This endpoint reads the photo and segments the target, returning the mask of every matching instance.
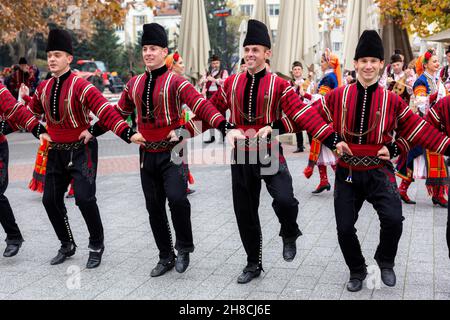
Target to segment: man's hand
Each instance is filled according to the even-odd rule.
[[[48,133],[44,133],[39,135],[40,143],[42,145],[43,145],[45,141],[50,142],[52,142],[51,138]]]
[[[30,92],[29,88],[24,84],[22,83],[19,89],[19,98],[23,99],[24,96],[28,96]]]
[[[135,133],[130,139],[131,142],[140,145],[145,146],[145,142],[146,142],[145,138],[143,137],[141,133]]]
[[[347,143],[343,141],[340,141],[336,146],[336,152],[338,156],[339,157],[340,157],[344,154],[353,155],[353,154]]]
[[[267,136],[272,134],[273,130],[272,127],[268,126],[265,126],[258,131],[257,136],[263,138],[263,139],[267,138]]]
[[[392,158],[390,158],[390,153],[387,147],[385,146],[384,146],[378,151],[377,156],[378,158],[382,160],[388,161]]]
[[[207,80],[211,82],[216,82],[216,79],[214,77],[210,76],[209,77],[208,75]]]
[[[170,139],[170,142],[178,142],[179,140],[178,136],[176,134],[175,130],[172,130],[167,137],[167,139]]]
[[[78,139],[79,140],[84,140],[84,144],[86,144],[95,137],[93,136],[87,129],[83,131],[80,135]]]
[[[234,147],[236,139],[244,139],[246,138],[239,129],[233,129],[229,131],[226,137],[228,142]]]

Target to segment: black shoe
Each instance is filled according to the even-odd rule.
[[[347,284],[347,290],[351,292],[357,292],[362,290],[363,282],[363,280],[358,279],[354,278],[356,279],[350,279]]]
[[[393,287],[396,285],[396,276],[394,270],[391,268],[382,268],[381,271],[381,278],[383,282],[386,286]]]
[[[292,153],[300,153],[304,152],[304,148],[298,148]]]
[[[348,291],[353,292],[357,292],[361,290],[362,290],[363,284],[363,282],[367,275],[367,272],[365,272],[365,273],[359,276],[353,276],[351,275],[346,287]]]
[[[210,138],[211,139],[203,142],[206,144],[210,144],[215,142],[215,137],[214,136]]]
[[[151,272],[151,277],[158,277],[163,275],[167,272],[174,268],[175,264],[175,257],[173,257],[173,258],[165,260],[160,260],[156,266]]]
[[[51,260],[50,264],[53,265],[57,265],[63,263],[67,258],[72,256],[75,254],[76,250],[76,246],[75,244],[71,244],[71,245],[67,247],[63,246],[59,249],[57,256],[56,256]]]
[[[177,256],[175,264],[175,268],[178,273],[184,273],[188,267],[190,261],[188,252],[184,253],[182,253],[178,252],[178,256]]]
[[[296,242],[294,241],[294,242],[283,243],[283,256],[284,260],[288,262],[292,262],[294,259],[296,255],[297,250],[296,246]]]
[[[314,194],[319,194],[325,191],[326,189],[326,191],[330,191],[331,189],[331,185],[329,184],[321,186],[320,186],[315,190],[311,193]]]
[[[187,191],[187,195],[190,195],[196,192],[196,190],[188,188]]]
[[[7,246],[3,254],[4,257],[12,257],[16,255],[18,253],[23,241],[19,241],[15,242],[7,243]]]
[[[238,277],[237,282],[240,284],[244,284],[248,283],[254,279],[255,278],[259,277],[261,273],[261,268],[257,268],[257,269],[253,271],[246,268],[245,268],[242,274]]]
[[[104,246],[99,252],[91,251],[89,253],[89,258],[87,262],[86,267],[88,269],[92,269],[96,268],[100,265],[102,257],[104,250]]]
[[[438,205],[444,208],[448,208],[448,202],[443,202],[445,201],[437,198],[435,198],[433,196],[432,201],[434,205]]]

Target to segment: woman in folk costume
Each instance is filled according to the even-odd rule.
[[[438,71],[440,67],[438,57],[433,49],[429,49],[426,53],[417,60],[416,67],[418,78],[413,86],[417,109],[421,116],[427,116],[428,113],[438,101],[447,95],[445,88],[439,78]],[[432,197],[433,204],[443,207],[448,207],[448,202],[445,197],[448,193],[448,187],[447,180],[448,176],[447,167],[443,156],[426,150],[424,150],[420,156],[414,159],[414,178],[421,179],[426,179],[426,185],[429,193]]]
[[[185,66],[183,60],[181,56],[177,51],[175,53],[168,55],[165,60],[167,68],[174,73],[181,76],[185,76]],[[193,117],[191,111],[187,105],[182,105],[183,113],[181,118],[183,123],[181,124],[183,125],[190,121]],[[193,185],[195,182],[194,178],[190,171],[187,163],[183,163],[183,167],[185,176],[187,180],[188,184]],[[195,190],[188,187],[187,190],[187,194],[189,195],[195,192]]]
[[[328,180],[327,171],[327,165],[331,165],[334,171],[336,163],[336,158],[332,151],[325,147],[318,140],[314,139],[311,142],[311,147],[308,165],[304,170],[304,174],[308,179],[312,176],[315,164],[317,164],[320,175],[320,183],[312,193],[315,194],[319,194],[326,190],[331,191],[331,186]],[[321,68],[324,75],[318,86],[318,95],[325,96],[330,92],[338,87],[342,86],[342,74],[338,57],[327,48],[321,58]],[[312,100],[318,100],[317,98]]]

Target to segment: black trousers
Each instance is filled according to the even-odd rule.
[[[398,192],[393,165],[389,161],[385,167],[362,172],[352,171],[353,184],[345,181],[349,173],[348,169],[338,166],[336,173],[336,177],[334,198],[335,214],[339,244],[346,262],[350,270],[350,273],[354,276],[364,273],[365,267],[365,260],[362,254],[360,244],[356,233],[355,224],[358,219],[359,212],[365,200],[372,204],[378,215],[380,220],[380,241],[375,254],[375,259],[381,268],[390,268],[394,267],[398,245],[402,232],[403,221],[401,200]]]
[[[98,141],[94,139],[84,146],[76,150],[67,151],[50,149],[48,155],[43,201],[44,206],[55,231],[62,244],[75,243],[68,219],[67,212],[64,202],[64,195],[71,180],[75,180],[73,184],[76,204],[79,208],[86,223],[90,235],[89,240],[89,248],[95,250],[103,249],[104,243],[104,238],[103,227],[95,195],[96,191],[96,178],[98,159]]]
[[[302,149],[304,148],[304,144],[303,131],[296,133],[297,149]]]
[[[286,162],[283,156],[280,154],[279,168],[277,173],[273,175],[262,176],[261,173],[262,164],[235,164],[231,165],[233,198],[234,209],[240,234],[247,256],[248,266],[262,266],[262,234],[258,211],[260,200],[260,195],[262,180],[266,183],[267,190],[273,199],[272,206],[282,227],[279,234],[285,243],[294,241],[302,234],[297,224],[298,208],[299,203],[294,196],[291,176]]]
[[[11,206],[7,198],[4,194],[7,188],[8,184],[8,174],[9,152],[8,143],[9,142],[5,141],[0,144],[0,222],[5,231],[6,235],[7,235],[6,240],[7,244],[11,244],[23,241],[21,233],[16,223]]]
[[[147,208],[149,215],[150,224],[159,252],[160,259],[167,259],[174,255],[174,250],[171,231],[166,211],[166,200],[168,200],[173,225],[176,237],[175,248],[180,252],[193,252],[194,250],[191,220],[191,208],[190,203],[187,197],[187,180],[185,168],[182,164],[176,164],[172,161],[170,152],[152,153],[146,152],[141,149],[140,153],[141,165],[141,181]]]

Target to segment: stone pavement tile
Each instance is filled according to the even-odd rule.
[[[196,281],[200,281],[201,282],[207,279],[211,276],[215,269],[211,268],[205,269],[201,269],[196,266],[192,266],[187,269],[184,273],[179,274],[174,274],[176,279]]]
[[[450,292],[435,292],[435,300],[444,300],[449,301],[450,299]]]
[[[118,274],[120,275],[115,275],[107,279],[98,281],[98,285],[103,287],[107,290],[113,289],[130,288],[137,288],[141,286],[146,282],[150,281],[150,276],[133,276],[129,274]]]
[[[448,270],[440,271],[444,269],[436,269],[436,271],[434,275],[435,285],[435,290],[438,292],[450,292],[450,273],[446,273],[448,272]]]
[[[266,273],[265,278],[266,279],[276,279],[289,280],[296,276],[296,274],[297,270],[295,269],[277,268],[276,266]]]
[[[427,286],[415,285],[406,285],[405,288],[404,295],[404,299],[411,300],[430,300],[434,299],[434,289],[432,284]]]
[[[224,288],[233,282],[233,283],[237,281],[237,277],[232,276],[228,275],[229,276],[221,275],[213,275],[215,274],[211,275],[200,284],[205,287],[219,288],[223,289]]]
[[[321,276],[318,283],[321,284],[337,284],[339,285],[347,282],[349,277],[349,276],[348,272],[337,271],[333,271],[329,272],[330,271],[325,271]]]
[[[287,288],[296,289],[309,289],[311,290],[315,288],[318,282],[318,278],[311,277],[305,276],[301,276],[297,275],[297,276],[293,278],[288,282],[287,287]]]
[[[311,249],[310,254],[316,255],[328,258],[330,257],[334,254],[335,250],[335,248],[331,248],[325,247],[316,246]]]
[[[131,287],[123,287],[119,288],[110,288],[102,292],[95,297],[95,300],[119,300],[123,299],[136,289],[137,288]]]
[[[321,266],[325,267],[328,265],[329,261],[327,257],[325,257],[315,254],[308,254],[306,258],[304,259],[302,264],[304,265],[315,266]]]
[[[361,291],[357,292],[350,292],[345,288],[340,299],[343,300],[370,300],[372,296],[373,292],[373,290],[371,290],[365,287],[363,287],[363,288]]]
[[[202,259],[195,264],[195,268],[203,269],[207,269],[214,270],[218,268],[220,266],[228,262],[226,258],[219,258],[213,257],[211,258],[207,257]]]
[[[324,271],[326,267],[328,270],[328,265],[327,267],[323,266],[315,266],[302,264],[296,271],[296,275],[298,275],[306,277],[312,277],[318,279]],[[337,270],[341,270],[343,268],[339,267],[341,268]]]
[[[420,285],[425,286],[433,284],[433,274],[425,273],[421,273],[407,272],[406,277],[406,284],[409,285]]]
[[[201,282],[199,281],[185,280],[178,280],[161,292],[161,298],[165,298],[171,300],[184,300],[188,298],[191,292],[195,290],[200,287]]]
[[[230,291],[232,292],[225,290],[221,292],[213,299],[218,300],[246,300],[251,293],[251,291],[240,291],[242,292]]]
[[[244,284],[239,284],[235,281],[233,281],[226,286],[216,297],[215,299],[220,299],[231,300],[235,299],[237,300],[246,299],[248,295],[252,292],[256,291],[256,287],[260,285],[265,280],[260,277],[253,279],[250,283]]]
[[[155,286],[151,284],[151,280],[148,281],[141,286],[135,289],[125,296],[124,299],[131,300],[150,300],[154,298],[155,296],[162,295],[164,291],[164,287],[159,286]]]
[[[262,292],[256,291],[258,292],[253,292],[245,299],[250,300],[278,300],[279,296],[279,294],[278,293],[270,292]]]
[[[14,293],[24,288],[31,286],[40,279],[42,278],[42,276],[36,275],[32,276],[22,275],[17,275],[15,276],[11,276],[6,278],[2,277],[0,277],[0,293],[5,293],[7,294]]]
[[[241,250],[237,250],[234,254],[227,259],[225,263],[228,264],[243,264],[245,268],[245,266],[247,262],[247,256],[242,248]],[[263,253],[264,255],[264,252]]]
[[[67,289],[60,289],[40,287],[27,287],[16,292],[8,296],[8,299],[21,300],[56,300],[63,299],[67,293]]]
[[[323,234],[320,239],[316,242],[316,244],[318,247],[322,247],[334,249],[336,250],[339,246],[337,241],[337,237],[329,239],[323,237],[325,236]]]
[[[284,300],[308,300],[312,293],[312,289],[296,289],[289,287],[288,287],[279,295],[279,299]]]
[[[344,285],[328,284],[319,284],[315,286],[313,291],[310,297],[310,300],[338,300],[342,296],[344,288]]]
[[[264,278],[264,280],[256,286],[256,291],[263,292],[267,292],[279,294],[283,291],[289,281],[288,279],[273,278],[271,279]]]
[[[403,298],[403,290],[399,289],[384,287],[382,287],[382,288],[378,290],[374,290],[372,296],[372,300],[402,300]]]
[[[193,290],[188,296],[186,299],[189,300],[214,300],[223,290],[223,288],[214,287],[204,286],[201,285]]]
[[[237,263],[232,264],[228,261],[224,264],[215,269],[213,273],[215,275],[229,275],[234,276],[237,278],[244,268],[245,268],[246,264],[246,260],[242,260],[240,264],[235,264]]]
[[[425,263],[432,264],[433,262],[433,252],[431,251],[427,252],[423,252],[412,254],[409,255],[408,262],[410,263],[414,263],[427,264]]]
[[[433,264],[431,263],[425,263],[413,261],[412,262],[408,262],[407,269],[408,272],[423,273],[432,273],[433,271]]]

